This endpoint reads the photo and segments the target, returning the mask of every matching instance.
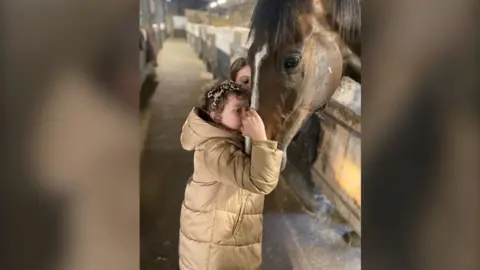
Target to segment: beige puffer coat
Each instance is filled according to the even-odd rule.
[[[199,117],[195,108],[189,115],[182,129],[181,142],[184,149],[194,152],[194,172],[186,187],[185,198],[182,206],[180,224],[179,261],[181,269],[198,270],[260,269],[261,265],[262,221],[265,194],[272,192],[277,185],[280,173],[280,169],[283,152],[277,149],[277,143],[272,141],[258,142],[253,142],[251,158],[243,152],[243,137],[210,124]]]

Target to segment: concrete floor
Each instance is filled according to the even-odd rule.
[[[180,207],[183,199],[185,185],[193,169],[192,153],[186,152],[181,148],[179,140],[182,125],[187,115],[198,99],[202,86],[211,80],[211,76],[185,40],[181,39],[171,39],[166,41],[160,54],[158,72],[160,84],[151,102],[151,121],[142,162],[141,181],[141,270],[166,269],[178,269],[178,236]],[[263,269],[272,270],[295,269],[326,269],[360,269],[360,249],[351,247],[344,242],[334,226],[321,216],[307,213],[282,178],[279,187],[266,199],[264,223]]]

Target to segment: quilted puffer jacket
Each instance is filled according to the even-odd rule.
[[[180,223],[179,261],[181,269],[195,270],[260,269],[262,256],[261,251],[264,196],[272,192],[277,185],[280,173],[280,169],[283,152],[277,149],[277,143],[272,141],[253,142],[251,157],[247,156],[243,151],[244,147],[243,137],[214,125],[200,117],[197,109],[193,109],[189,115],[182,129],[181,144],[185,150],[194,151],[194,172],[187,185],[181,212]]]

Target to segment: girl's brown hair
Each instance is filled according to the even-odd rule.
[[[227,80],[220,83],[217,83],[211,87],[208,87],[204,94],[202,96],[200,107],[204,112],[208,113],[213,112],[217,112],[221,113],[226,105],[227,99],[230,94],[233,94],[239,98],[242,98],[249,102],[250,98],[250,91],[244,88],[240,85],[231,80]]]
[[[246,66],[248,65],[247,59],[243,57],[240,57],[233,62],[230,67],[230,72],[229,77],[230,75],[230,80],[235,81],[236,81],[236,79],[238,72]]]

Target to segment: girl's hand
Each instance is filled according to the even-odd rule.
[[[263,121],[259,115],[255,110],[251,109],[251,110],[246,112],[246,116],[242,119],[242,126],[241,130],[243,135],[249,137],[253,140],[258,141],[266,141],[267,139],[265,128]]]

